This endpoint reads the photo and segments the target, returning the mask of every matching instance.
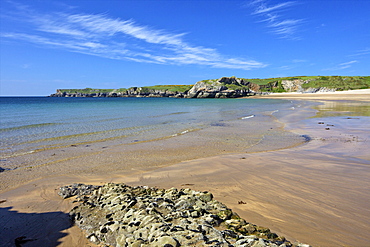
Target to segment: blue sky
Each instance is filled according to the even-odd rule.
[[[0,95],[49,95],[59,88],[123,88],[164,84],[193,84],[199,80],[233,76],[245,78],[264,78],[305,75],[370,75],[370,0],[307,0],[293,1],[259,0],[246,1],[158,0],[34,0],[30,1],[10,0],[0,0],[0,39]]]

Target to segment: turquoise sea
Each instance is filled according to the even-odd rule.
[[[261,118],[256,123],[257,117],[292,108],[292,102],[283,100],[261,99],[188,99],[166,98],[64,98],[42,97],[0,97],[0,134],[1,138],[0,151],[2,159],[13,157],[45,149],[111,140],[118,140],[122,143],[134,143],[184,135],[188,133],[209,128],[213,126],[221,126],[230,121],[244,121],[245,128],[248,128],[248,124],[258,131],[258,123],[272,121],[266,118]],[[248,140],[248,136],[244,136],[245,140]]]

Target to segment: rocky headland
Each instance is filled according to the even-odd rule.
[[[351,77],[329,76],[307,76],[305,77],[291,77],[281,78],[259,79],[247,79],[232,77],[223,77],[219,79],[212,79],[199,81],[193,85],[164,85],[145,87],[132,87],[128,89],[94,89],[90,88],[82,89],[58,89],[56,93],[49,95],[52,97],[164,97],[187,98],[234,98],[268,94],[276,92],[296,92],[305,93],[328,92],[357,89],[370,88],[370,77]]]
[[[95,244],[120,247],[127,246],[156,246],[167,247],[190,246],[212,246],[245,247],[249,246],[258,247],[270,246],[281,247],[295,246],[309,247],[305,244],[294,244],[272,232],[267,228],[252,224],[241,218],[225,205],[213,199],[213,195],[207,191],[201,192],[188,189],[180,189],[172,188],[167,190],[142,186],[132,187],[125,184],[108,183],[102,186],[98,186],[79,184],[61,187],[58,193],[61,197],[66,198],[76,196],[74,203],[78,203],[70,212],[70,216],[77,226],[84,230],[88,239]]]

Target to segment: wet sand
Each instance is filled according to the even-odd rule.
[[[30,241],[24,246],[57,246],[94,246],[85,240],[84,235],[76,226],[71,227],[66,213],[73,207],[72,200],[63,200],[55,193],[58,187],[77,182],[100,184],[108,182],[122,182],[131,185],[144,185],[162,187],[189,187],[196,190],[206,190],[212,192],[216,199],[226,204],[242,217],[251,223],[264,226],[292,241],[298,241],[317,246],[370,246],[370,216],[370,152],[370,124],[369,117],[347,117],[341,116],[328,118],[324,116],[303,120],[312,109],[292,109],[293,114],[279,117],[286,130],[311,137],[311,141],[298,147],[266,152],[226,154],[231,150],[225,150],[225,154],[220,155],[220,148],[211,148],[200,150],[198,145],[190,145],[181,149],[170,148],[171,142],[162,142],[147,158],[147,148],[144,144],[141,151],[134,149],[127,157],[123,157],[118,147],[105,151],[96,146],[94,157],[71,147],[63,151],[79,152],[81,157],[71,160],[51,161],[42,167],[42,173],[25,169],[13,174],[2,188],[0,195],[0,201],[7,200],[0,204],[0,220],[4,223],[1,230],[0,242],[12,247],[15,239],[24,235]],[[333,100],[344,100],[342,93],[335,96],[316,98],[315,100],[325,101],[328,108],[334,101],[336,106],[350,103]],[[207,152],[206,158],[196,158],[198,152]],[[356,101],[356,96],[351,91],[349,98]],[[120,172],[115,172],[116,164],[120,164]],[[134,162],[140,157],[141,163]],[[360,95],[359,100],[365,99]],[[293,100],[300,99],[294,96]]]

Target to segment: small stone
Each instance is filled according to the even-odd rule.
[[[194,210],[195,211],[190,212],[190,216],[194,218],[200,217],[199,216],[199,212]]]
[[[164,237],[160,237],[156,243],[155,242],[154,247],[165,247],[163,246],[170,247],[176,247],[180,246],[180,245],[177,240],[172,237],[168,236],[162,236]]]
[[[256,229],[252,224],[248,224],[244,226],[241,228],[246,233],[250,234],[256,231]]]
[[[122,235],[117,237],[116,240],[117,247],[125,247],[126,245],[126,237],[123,233]]]
[[[268,239],[273,239],[278,238],[278,235],[275,233],[268,233],[267,235]]]
[[[270,229],[266,228],[267,227],[257,226],[256,229],[258,232],[265,233],[270,233]]]
[[[206,193],[202,193],[199,197],[201,201],[205,202],[209,202],[213,199],[213,195],[211,193],[207,192]]]
[[[239,246],[237,247],[243,246],[248,244],[248,243],[247,239],[239,239],[239,240],[235,242],[235,246]]]
[[[108,232],[108,229],[105,227],[104,227],[100,230],[101,234],[102,232],[103,234]]]
[[[264,243],[263,239],[260,238],[258,241],[254,241],[252,245],[250,246],[255,247],[266,247],[267,246],[265,242]]]
[[[246,224],[245,220],[241,219],[229,219],[231,220],[226,220],[225,223],[228,227],[240,228],[241,227],[246,225]]]
[[[90,241],[96,244],[99,244],[99,241],[97,237],[93,234],[93,236],[92,234],[89,238]]]
[[[143,242],[142,240],[138,240],[134,242],[131,244],[131,247],[142,247],[140,246],[144,243]]]
[[[216,215],[221,219],[224,220],[230,219],[232,215],[232,211],[230,210],[223,210],[221,211]]]
[[[175,226],[169,230],[172,232],[184,231],[184,228],[179,226]]]
[[[110,231],[114,232],[118,230],[120,226],[121,225],[117,222],[113,222],[115,223],[106,227],[109,228]]]

